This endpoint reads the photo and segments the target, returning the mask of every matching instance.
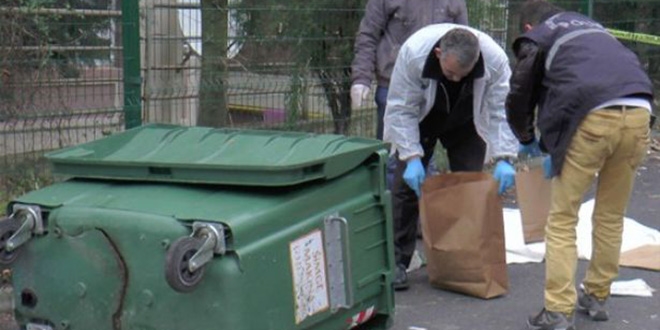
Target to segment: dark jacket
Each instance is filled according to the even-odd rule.
[[[401,45],[415,32],[421,28],[431,24],[442,23],[453,23],[467,25],[467,8],[464,0],[369,0],[356,37],[354,48],[355,56],[352,66],[352,80],[353,84],[371,85],[372,80],[376,79],[379,86],[389,87],[389,82],[395,61]]]
[[[506,101],[507,119],[515,135],[521,143],[526,143],[534,139],[535,108],[538,104],[538,116],[537,125],[541,134],[541,148],[552,156],[554,176],[560,173],[567,149],[577,128],[586,115],[597,106],[613,99],[630,96],[652,99],[652,84],[635,54],[618,41],[599,24],[587,17],[577,13],[563,12],[547,19],[516,40],[512,46],[517,59],[510,83],[511,89]]]

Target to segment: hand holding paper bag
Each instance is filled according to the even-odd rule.
[[[499,160],[496,165],[493,172],[493,175],[499,186],[498,190],[498,194],[503,194],[507,190],[514,185],[516,172],[514,167],[508,162],[504,160]]]

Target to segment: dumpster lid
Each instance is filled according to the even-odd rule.
[[[332,179],[357,167],[377,150],[386,148],[382,141],[328,134],[316,134],[300,132],[219,129],[158,124],[150,124],[91,142],[46,153],[55,173],[76,177],[128,180],[137,180],[260,186],[286,186],[319,179]]]

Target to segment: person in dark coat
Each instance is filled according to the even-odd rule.
[[[618,274],[624,215],[632,190],[637,168],[643,160],[650,143],[649,121],[651,116],[652,84],[636,55],[614,37],[599,23],[578,13],[565,11],[545,1],[529,1],[521,7],[520,17],[521,29],[525,33],[514,41],[513,48],[516,59],[506,103],[507,119],[515,135],[522,145],[520,152],[532,154],[547,153],[544,165],[547,177],[552,178],[551,206],[546,228],[546,272],[543,311],[529,318],[527,329],[544,330],[574,330],[574,310],[584,311],[595,321],[604,321],[608,319],[607,301],[610,295],[611,284]],[[577,265],[576,232],[579,208],[586,192],[597,178],[592,238],[593,250],[588,268],[580,290],[576,289],[575,277]],[[535,135],[536,128],[540,133],[540,140]]]

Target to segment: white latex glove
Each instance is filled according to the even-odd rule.
[[[355,84],[351,86],[350,94],[351,98],[351,105],[353,109],[355,109],[363,107],[363,102],[367,97],[370,91],[370,87],[365,85],[359,84]]]

